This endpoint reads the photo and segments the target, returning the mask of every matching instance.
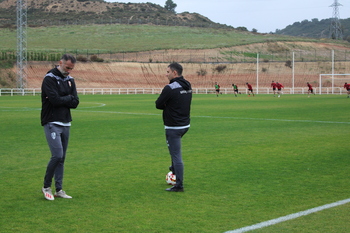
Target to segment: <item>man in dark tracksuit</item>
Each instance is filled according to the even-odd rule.
[[[61,59],[58,66],[47,73],[42,83],[41,92],[42,107],[41,114],[41,124],[44,128],[46,137],[51,153],[51,158],[47,166],[46,172],[44,180],[44,185],[42,189],[44,196],[47,200],[54,200],[54,197],[71,198],[62,189],[63,176],[64,170],[64,164],[69,138],[70,128],[72,119],[70,109],[78,107],[79,100],[74,79],[69,75],[70,71],[74,68],[76,61],[75,57],[69,54],[64,54]],[[53,176],[55,180],[56,191],[54,196],[52,194],[51,187]]]
[[[166,75],[169,80],[169,84],[164,87],[160,95],[156,101],[156,108],[163,110],[163,120],[165,127],[166,138],[170,155],[171,155],[172,164],[171,169],[176,176],[176,184],[171,188],[166,189],[166,191],[179,192],[184,192],[183,183],[183,178],[184,168],[181,149],[181,139],[188,130],[190,126],[190,109],[192,97],[192,90],[191,85],[182,75],[183,67],[177,63],[173,63],[168,66]]]

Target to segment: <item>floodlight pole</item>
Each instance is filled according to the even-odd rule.
[[[17,88],[22,91],[23,96],[24,94],[24,89],[26,85],[26,77],[27,55],[27,41],[26,37],[27,33],[27,0],[17,0]]]
[[[334,94],[334,50],[332,50],[332,94]]]
[[[295,52],[293,52],[293,56],[292,59],[293,57],[292,68],[292,94],[294,94],[294,89],[295,89],[294,85],[295,75],[295,68],[294,70],[295,62]]]
[[[256,86],[257,93],[256,94],[260,93],[259,92],[259,53],[257,53],[257,83],[256,81],[257,85],[256,83],[257,87]]]

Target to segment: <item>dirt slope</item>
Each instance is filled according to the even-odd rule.
[[[78,87],[85,88],[91,87],[100,88],[160,88],[167,84],[166,72],[167,63],[136,63],[114,62],[112,63],[77,63],[72,75],[76,80]],[[201,64],[183,63],[184,71],[183,75],[192,82],[194,88],[211,88],[217,80],[223,88],[230,88],[232,83],[235,83],[242,87],[248,82],[256,85],[257,75],[257,67],[256,63],[225,64],[226,68],[219,74],[216,70],[218,64]],[[285,87],[291,87],[293,74],[291,68],[285,66],[285,63],[263,63],[259,65],[259,87],[269,87],[272,80],[283,83]],[[304,62],[302,63],[296,63],[294,71],[295,87],[305,87],[307,81],[318,85],[319,73],[330,73],[331,67],[331,62]],[[37,88],[41,86],[42,79],[48,70],[54,66],[54,63],[30,62],[28,66],[28,74],[27,87],[33,88]],[[338,62],[335,69],[346,73],[350,73],[350,62]]]
[[[181,60],[188,56],[193,58],[200,57],[204,54],[207,56],[217,56],[222,55],[224,50],[229,51],[260,51],[265,54],[274,49],[282,48],[287,53],[291,54],[291,50],[296,52],[296,61],[294,65],[294,87],[305,87],[306,82],[310,82],[317,86],[319,85],[319,74],[332,73],[331,52],[335,50],[336,60],[334,67],[334,73],[350,73],[350,63],[349,48],[331,44],[303,42],[275,42],[273,43],[255,44],[231,48],[227,48],[207,50],[180,50],[164,51],[168,56],[161,56],[162,51],[155,51],[159,58],[163,58],[162,63],[155,60],[150,64],[148,51],[144,55],[138,54],[139,61],[146,60],[143,62],[115,62],[111,59],[101,63],[85,62],[87,63],[78,62],[72,74],[76,80],[78,87],[85,88],[162,88],[167,82],[165,75],[167,65],[172,61],[178,61],[184,66],[184,71],[183,75],[192,82],[194,88],[212,88],[215,82],[219,82],[223,88],[231,88],[231,84],[235,83],[242,87],[248,82],[256,85],[258,77],[259,81],[259,87],[269,87],[272,80],[280,82],[286,87],[292,87],[293,69],[286,66],[285,60],[280,62],[266,61],[260,61],[257,66],[256,59],[252,58],[250,62],[242,63],[188,63]],[[39,88],[43,78],[48,70],[55,66],[58,62],[28,62],[27,77],[27,87],[32,88]],[[299,52],[305,56],[316,57],[321,56],[328,62],[306,62],[301,59]],[[133,58],[134,54],[124,54],[123,56]],[[329,85],[329,83],[322,83],[323,87]],[[335,84],[341,86],[343,81]],[[15,68],[11,71],[15,72]]]

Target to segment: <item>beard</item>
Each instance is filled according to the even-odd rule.
[[[69,75],[69,73],[67,72],[61,72],[64,77],[68,77]]]
[[[62,67],[58,66],[57,68],[61,73],[64,77],[65,77],[69,76],[69,72],[65,71],[62,70]]]

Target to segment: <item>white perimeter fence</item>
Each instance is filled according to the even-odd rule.
[[[160,88],[77,88],[78,94],[87,95],[111,95],[134,94],[160,94],[162,89]],[[23,89],[13,88],[15,89],[7,88],[0,88],[0,96],[30,95],[34,96],[42,94],[40,88],[27,88]],[[346,94],[347,92],[344,88],[336,87],[324,87],[320,88],[314,88],[314,94]],[[308,94],[308,88],[290,88],[285,88],[282,90],[283,94]],[[212,88],[194,88],[193,91],[194,94],[214,94],[215,90]],[[258,89],[254,89],[255,94],[273,94],[272,88],[260,87]],[[234,94],[233,89],[229,88],[222,88],[221,90],[222,94]],[[244,88],[238,90],[242,94],[248,94],[248,89]]]

